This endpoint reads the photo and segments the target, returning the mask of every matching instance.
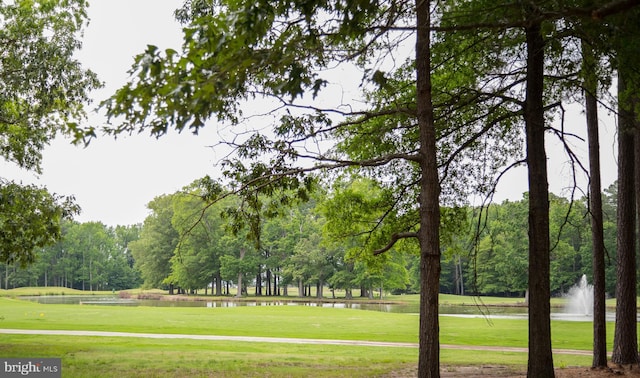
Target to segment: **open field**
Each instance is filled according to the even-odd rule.
[[[176,339],[147,339],[134,337],[45,336],[41,335],[1,335],[0,355],[7,357],[62,357],[65,376],[257,376],[382,376],[404,372],[410,376],[417,362],[417,349],[410,347],[377,347],[350,345],[306,345],[273,343]],[[251,336],[417,343],[418,317],[414,314],[398,314],[369,311],[301,306],[270,306],[225,308],[137,307],[122,307],[79,305],[44,305],[5,297],[0,299],[0,328],[48,330],[82,330],[201,335]],[[526,353],[510,351],[481,350],[485,346],[527,348],[527,321],[514,319],[471,319],[443,316],[441,320],[441,362],[445,369],[455,370],[457,366],[497,364],[521,371],[526,364]],[[591,322],[553,322],[553,348],[587,350],[591,347]],[[555,360],[556,367],[589,366],[592,359],[588,356],[557,354]],[[456,346],[475,347],[479,350],[459,350]],[[613,324],[609,324],[608,335],[613,336]]]

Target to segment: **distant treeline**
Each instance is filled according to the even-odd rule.
[[[126,226],[108,227],[101,223],[95,222],[82,223],[65,221],[62,226],[62,239],[54,245],[39,249],[35,263],[26,267],[15,265],[0,264],[0,285],[3,289],[27,286],[57,286],[85,290],[120,290],[139,286],[142,282],[139,270],[134,267],[134,260],[127,246],[132,241],[139,238],[140,226]]]
[[[219,295],[228,294],[229,285],[240,286],[246,294],[246,286],[256,287],[248,294],[267,295],[288,295],[288,286],[297,286],[296,294],[307,295],[328,295],[324,290],[344,289],[349,297],[354,288],[364,295],[372,295],[375,288],[397,293],[417,292],[419,288],[418,246],[412,240],[396,244],[393,249],[376,256],[371,251],[377,237],[376,231],[366,232],[368,216],[362,209],[383,197],[372,182],[356,179],[339,193],[324,194],[306,202],[282,208],[282,214],[261,217],[258,239],[255,228],[238,227],[238,218],[230,215],[229,210],[239,205],[232,196],[213,204],[204,213],[202,201],[194,186],[173,194],[158,196],[147,205],[151,211],[143,225],[107,227],[100,223],[65,223],[62,241],[41,250],[36,263],[26,268],[0,265],[3,273],[2,287],[37,286],[63,286],[83,290],[121,290],[140,286],[161,288],[178,292],[196,292]],[[443,263],[440,289],[442,293],[511,296],[524,296],[527,289],[528,247],[527,222],[528,201],[526,193],[520,201],[507,201],[484,208],[443,209],[443,214],[452,214],[458,220],[442,225],[451,229],[442,233]],[[557,295],[565,292],[584,274],[591,278],[591,234],[585,198],[573,200],[551,195],[551,289]],[[615,288],[615,206],[617,194],[615,184],[604,192],[605,242],[609,258],[606,269],[608,294],[613,296]],[[361,208],[346,206],[342,200],[348,190],[350,201],[360,202]],[[354,225],[355,212],[360,219],[360,225]]]

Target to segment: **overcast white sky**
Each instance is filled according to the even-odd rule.
[[[77,221],[100,221],[110,226],[135,224],[143,221],[148,213],[146,204],[156,196],[178,190],[194,180],[207,174],[217,175],[215,163],[221,157],[208,147],[217,141],[214,125],[202,130],[199,135],[173,133],[157,140],[146,134],[122,137],[117,140],[101,136],[86,148],[72,146],[68,140],[57,139],[44,151],[43,174],[38,177],[32,173],[20,172],[3,164],[3,177],[46,186],[52,192],[74,196],[83,210]],[[86,30],[79,58],[89,68],[96,72],[106,84],[104,89],[94,94],[97,103],[110,95],[127,80],[127,72],[136,54],[143,52],[148,43],[164,48],[179,48],[181,43],[180,26],[174,21],[173,11],[180,6],[182,0],[92,0],[89,10],[90,24]],[[602,142],[603,186],[607,186],[615,180],[616,168],[612,148],[615,123],[603,116],[604,124]],[[506,176],[495,199],[499,202],[506,198],[517,200],[527,189],[526,171],[521,169]],[[564,158],[556,153],[550,153],[549,172],[552,192],[559,194],[572,182],[566,178],[570,172]],[[574,117],[569,126],[583,128],[583,117]],[[104,121],[93,115],[90,122],[97,123]],[[557,143],[550,143],[549,147],[557,151]],[[577,147],[586,153],[586,145]]]

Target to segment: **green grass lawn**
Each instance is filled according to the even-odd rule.
[[[63,357],[64,377],[103,376],[301,376],[378,376],[394,371],[412,370],[417,362],[417,349],[410,348],[310,345],[168,339],[11,335],[1,335],[0,355],[7,357]],[[5,297],[0,299],[0,328],[114,331],[152,333],[197,334],[385,341],[418,343],[418,316],[414,314],[399,314],[370,311],[302,306],[271,306],[214,308],[198,307],[126,307],[83,305],[45,305]],[[512,319],[473,319],[442,316],[440,327],[440,343],[455,345],[527,347],[527,321]],[[520,368],[526,367],[527,353],[452,350],[442,349],[441,360],[442,365],[490,364],[513,365]],[[589,350],[591,346],[591,322],[559,322],[553,321],[552,330],[553,348]],[[555,366],[588,366],[592,360],[589,356],[555,355]],[[613,324],[609,324],[608,335],[613,336]]]
[[[63,287],[20,287],[22,288],[8,289],[0,289],[0,297],[34,296],[57,295],[110,295],[114,293],[111,291],[85,291]]]

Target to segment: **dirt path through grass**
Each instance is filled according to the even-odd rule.
[[[68,330],[38,330],[16,329],[0,329],[0,334],[50,335],[79,336],[112,337],[128,337],[145,338],[168,339],[187,339],[200,340],[254,342],[271,343],[306,344],[323,345],[347,345],[381,347],[393,347],[418,348],[418,343],[387,342],[373,341],[347,340],[317,339],[238,336],[206,335],[171,334],[139,333],[96,331]],[[491,346],[474,346],[462,345],[442,344],[441,349],[473,350],[478,351],[513,352],[518,352],[527,353],[527,348]],[[554,353],[560,354],[581,355],[589,356],[593,352],[582,350],[554,349]]]

